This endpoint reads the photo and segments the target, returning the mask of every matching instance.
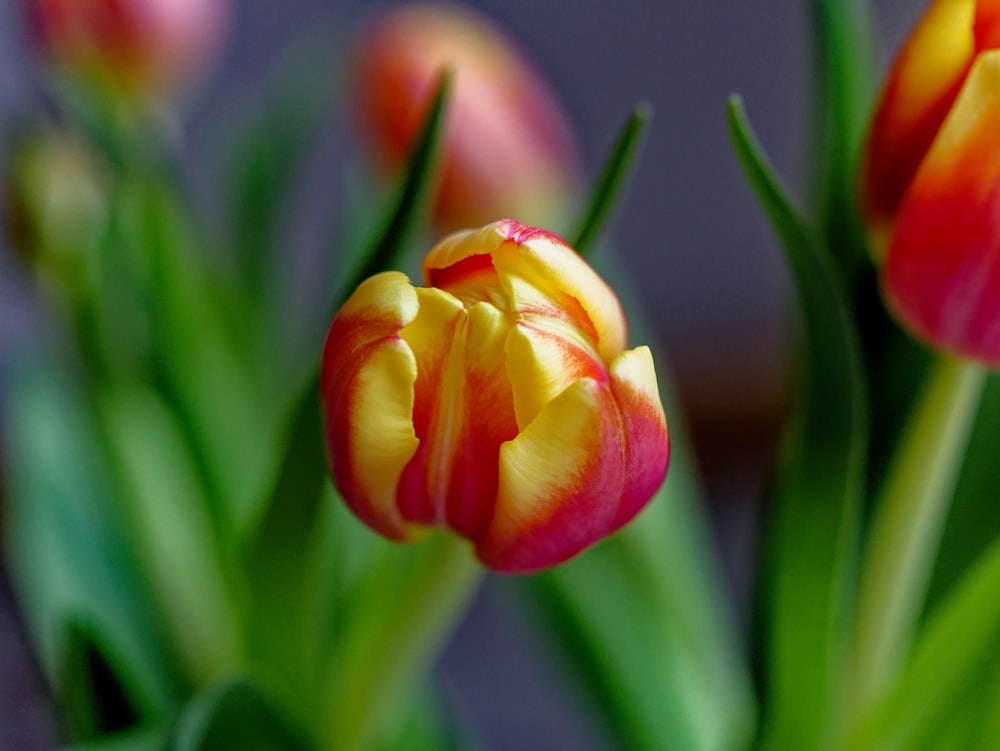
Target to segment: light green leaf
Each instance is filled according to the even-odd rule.
[[[442,72],[425,120],[409,157],[407,166],[386,216],[379,224],[379,228],[371,237],[361,255],[360,268],[349,276],[347,284],[340,286],[336,305],[326,320],[330,320],[342,301],[365,279],[374,274],[392,267],[399,259],[408,241],[428,207],[436,182],[438,152],[443,131],[444,118],[454,75],[450,69],[445,68]]]
[[[74,689],[65,683],[64,666],[73,624],[85,625],[88,633],[98,640],[118,683],[127,690],[135,712],[143,719],[159,718],[170,711],[185,688],[154,615],[152,593],[136,575],[137,565],[114,506],[114,499],[97,446],[96,429],[78,394],[50,362],[24,366],[13,373],[5,390],[5,419],[9,500],[5,513],[5,545],[12,579],[34,645],[49,682],[62,697]]]

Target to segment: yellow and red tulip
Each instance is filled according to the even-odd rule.
[[[445,65],[455,72],[442,145],[442,173],[435,206],[435,221],[445,229],[479,226],[500,216],[515,216],[541,224],[561,210],[577,184],[578,169],[571,130],[553,92],[514,45],[490,20],[454,4],[420,4],[396,8],[376,18],[361,35],[356,46],[354,80],[361,129],[371,148],[388,169],[396,172],[405,162],[428,109],[439,74]]]
[[[445,527],[471,541],[482,563],[503,572],[535,571],[562,562],[624,525],[643,508],[664,480],[669,454],[668,434],[649,347],[627,350],[627,326],[615,292],[560,238],[545,231],[505,220],[447,237],[428,254],[422,266],[427,287],[414,287],[401,272],[384,272],[364,281],[336,316],[325,343],[321,384],[329,455],[335,482],[347,503],[364,522],[386,537],[404,542],[428,527]]]
[[[905,326],[933,346],[994,365],[1000,365],[1000,0],[934,0],[903,48],[889,74],[869,136],[863,178],[863,211],[877,252],[883,257],[883,287],[888,303]]]
[[[172,93],[198,76],[207,66],[218,51],[228,27],[230,8],[228,0],[27,0],[27,8],[40,48],[55,65],[83,79],[114,87],[118,92],[133,96],[159,96]]]

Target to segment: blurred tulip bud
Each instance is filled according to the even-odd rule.
[[[429,253],[422,265],[427,288],[414,288],[401,272],[384,272],[365,281],[341,309],[330,329],[323,354],[322,388],[329,455],[336,484],[352,510],[373,529],[393,540],[409,540],[425,526],[446,527],[471,541],[484,565],[502,572],[530,572],[563,562],[624,525],[642,509],[664,480],[669,454],[668,434],[649,347],[627,350],[626,323],[619,301],[607,284],[560,237],[505,219],[480,229],[451,234]]]
[[[883,259],[883,286],[888,303],[906,327],[934,346],[1000,367],[1000,233],[1000,1],[938,0],[932,3],[902,49],[889,74],[870,133],[863,176],[863,210],[876,250]]]
[[[458,6],[443,4],[423,4],[397,8],[377,18],[360,37],[356,47],[355,87],[361,126],[372,150],[388,169],[396,171],[403,165],[428,109],[439,74],[446,65],[455,70],[455,81],[449,102],[442,151],[442,173],[435,208],[435,221],[444,229],[478,226],[502,216],[517,216],[531,222],[544,223],[564,211],[578,181],[578,169],[571,130],[551,90],[511,41],[491,21]]]
[[[93,258],[106,230],[108,217],[108,189],[103,164],[81,141],[63,131],[41,130],[16,140],[11,151],[4,196],[4,213],[9,237],[16,251],[32,266],[51,279],[73,284]]]
[[[25,0],[39,46],[56,66],[85,81],[111,87],[118,92],[133,97],[159,97],[172,94],[195,79],[210,65],[220,48],[229,24],[230,6],[228,0]]]

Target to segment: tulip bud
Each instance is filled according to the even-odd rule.
[[[38,43],[44,53],[58,67],[90,83],[110,86],[121,94],[140,97],[170,94],[193,80],[209,65],[221,46],[222,38],[227,30],[230,8],[227,0],[27,0],[27,6]]]
[[[426,288],[414,288],[401,272],[385,272],[364,281],[335,317],[325,344],[321,384],[329,455],[335,483],[352,510],[373,529],[392,540],[407,541],[425,527],[445,527],[470,540],[484,565],[502,572],[530,572],[560,563],[624,525],[642,509],[664,480],[669,452],[668,434],[649,347],[627,350],[626,321],[615,293],[564,241],[550,233],[504,219],[478,230],[462,231],[444,239],[423,261]]]
[[[4,220],[13,247],[26,262],[51,280],[75,286],[95,256],[106,230],[109,200],[107,178],[102,163],[80,140],[65,132],[53,130],[38,130],[17,139],[10,153],[10,161],[4,188]]]
[[[995,0],[937,0],[932,3],[896,59],[882,93],[867,145],[862,183],[863,212],[876,250],[883,261],[882,280],[887,302],[905,326],[936,347],[1000,367],[1000,266],[994,262],[1000,252],[1000,3]]]
[[[552,92],[511,41],[487,19],[455,5],[422,4],[398,8],[379,17],[358,39],[354,80],[363,135],[385,167],[394,172],[402,167],[428,110],[438,76],[446,65],[455,71],[442,144],[442,172],[435,207],[435,221],[444,229],[477,226],[501,216],[517,216],[539,223],[552,219],[564,207],[576,184],[578,172],[571,130]]]

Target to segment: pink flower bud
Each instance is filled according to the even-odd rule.
[[[364,281],[334,319],[325,344],[321,385],[333,478],[347,503],[364,522],[387,538],[406,541],[425,527],[445,527],[470,540],[483,564],[501,572],[530,572],[564,561],[623,526],[643,508],[665,479],[670,443],[649,348],[627,349],[626,321],[614,291],[567,245],[553,234],[505,219],[478,230],[461,231],[443,240],[423,261],[426,287],[413,287],[403,273],[385,272]]]
[[[172,93],[199,76],[212,62],[220,48],[229,24],[230,7],[227,0],[26,0],[39,46],[55,65],[85,80],[108,84],[127,95],[156,96]]]
[[[516,46],[489,20],[457,5],[424,4],[401,7],[379,16],[360,37],[356,47],[354,79],[361,128],[372,149],[387,169],[398,170],[406,159],[428,107],[438,76],[445,65],[456,71],[443,144],[441,180],[435,208],[436,222],[445,229],[481,225],[500,216],[515,216],[530,222],[550,221],[572,195],[578,175],[572,132],[552,92]]]

